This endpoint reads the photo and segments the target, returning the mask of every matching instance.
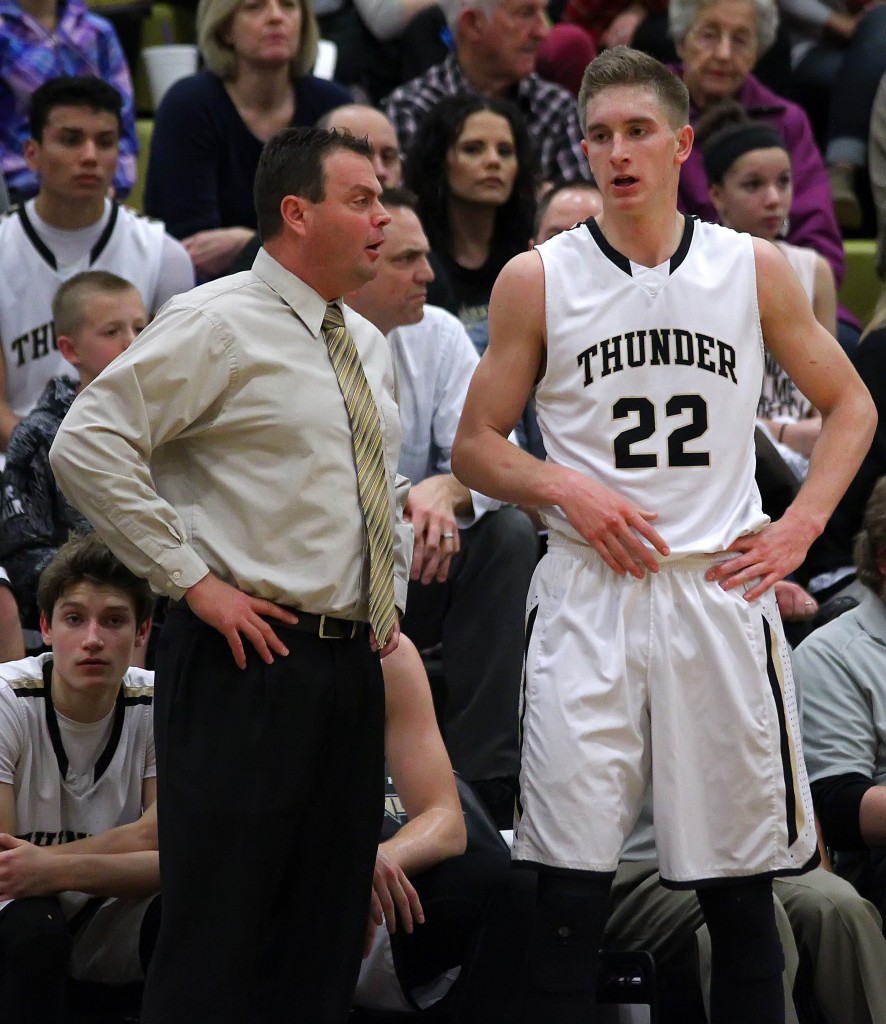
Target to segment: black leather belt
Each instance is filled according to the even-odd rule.
[[[298,617],[298,622],[294,624],[289,624],[293,629],[313,634],[325,639],[348,639],[355,640],[368,638],[369,626],[367,622],[348,620],[325,615],[317,615],[292,608],[292,613]]]

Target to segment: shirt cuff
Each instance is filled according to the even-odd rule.
[[[189,588],[201,580],[210,572],[209,568],[197,554],[190,547],[182,546],[163,553],[157,560],[157,567],[151,574],[149,581],[156,592],[179,601]]]

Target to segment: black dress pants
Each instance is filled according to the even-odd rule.
[[[222,635],[196,618],[183,602],[170,610],[158,648],[155,694],[160,859],[163,894],[162,922],[146,985],[142,1024],[290,1024],[338,1024],[345,1019],[359,966],[384,799],[383,746],[384,695],[380,662],[366,641],[323,639],[271,621],[291,653],[266,666],[247,642],[247,669],[239,670]]]

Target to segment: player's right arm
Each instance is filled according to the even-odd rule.
[[[453,449],[453,472],[466,486],[495,498],[523,506],[559,506],[573,527],[595,549],[614,572],[642,577],[645,570],[658,571],[655,550],[666,556],[670,550],[651,524],[658,514],[640,508],[608,488],[576,470],[540,460],[510,443],[507,438],[521,416],[533,386],[543,373],[546,353],[544,271],[539,253],[532,251],[515,256],[505,267],[494,286],[489,307],[489,345],[476,370],[469,389]]]
[[[7,399],[7,377],[5,357],[0,343],[0,451],[6,451],[12,433],[19,421],[19,417],[14,413]]]

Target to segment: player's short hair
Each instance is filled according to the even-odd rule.
[[[40,577],[37,594],[38,609],[50,623],[56,605],[72,587],[82,583],[111,587],[123,592],[132,604],[137,624],[140,626],[150,618],[154,608],[154,597],[147,581],[138,577],[123,565],[96,534],[72,535],[59,549]]]
[[[31,97],[30,108],[30,133],[32,138],[40,142],[51,111],[59,106],[87,108],[93,111],[108,112],[116,118],[118,131],[122,128],[122,97],[114,87],[96,76],[61,76],[48,80],[35,90]]]
[[[657,97],[672,127],[679,128],[689,123],[689,93],[683,82],[661,62],[640,51],[620,45],[602,52],[589,64],[584,73],[579,93],[578,104],[583,132],[587,121],[587,108],[590,101],[606,89],[619,86],[641,86],[650,89]]]
[[[581,191],[591,193],[599,192],[597,185],[584,179],[566,180],[561,179],[555,183],[542,196],[538,201],[535,216],[533,232],[534,237],[538,235],[545,216],[554,198],[563,191]]]
[[[706,8],[719,0],[670,0],[668,7],[668,18],[669,34],[676,43],[681,44]],[[772,45],[777,33],[779,21],[779,12],[775,0],[749,0],[753,7],[756,15],[756,32],[757,56],[763,55]]]
[[[63,336],[76,336],[82,326],[87,313],[89,300],[97,293],[117,295],[133,290],[137,290],[131,282],[113,273],[101,269],[82,272],[70,278],[61,285],[56,293],[52,303],[52,312],[56,337]]]
[[[287,128],[273,136],[263,148],[255,178],[254,199],[259,237],[264,241],[274,237],[281,231],[283,222],[280,207],[284,197],[291,195],[298,196],[314,203],[322,202],[325,197],[325,159],[336,151],[349,151],[370,159],[373,151],[366,138],[357,138],[348,132],[322,129],[312,126]]]
[[[414,213],[418,214],[418,198],[412,190],[401,186],[384,189],[380,197],[381,204],[388,210],[395,209],[409,209]]]
[[[197,39],[206,67],[222,79],[229,80],[236,75],[236,58],[232,44],[224,39],[232,20],[243,0],[200,0],[197,9],[196,19]],[[299,45],[290,65],[290,73],[293,78],[310,73],[316,60],[319,35],[319,29],[310,0],[298,0],[301,12],[301,24]]]

